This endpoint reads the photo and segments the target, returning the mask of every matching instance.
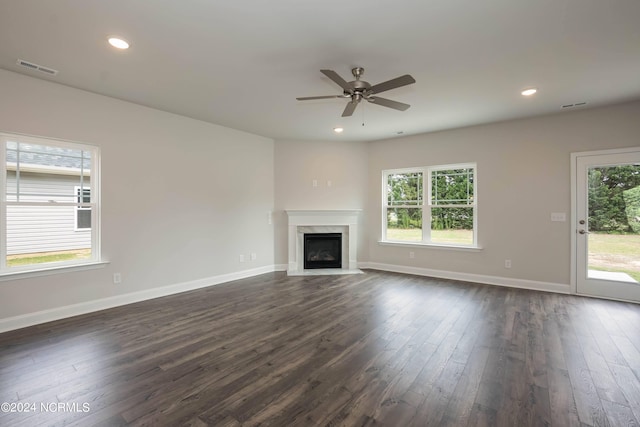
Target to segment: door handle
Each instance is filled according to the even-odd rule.
[[[579,232],[577,233],[582,234],[589,234],[589,232],[585,231],[587,230],[581,229],[577,231]]]

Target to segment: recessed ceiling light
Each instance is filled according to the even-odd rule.
[[[126,41],[122,39],[116,37],[112,37],[108,39],[109,44],[118,49],[122,49],[122,50],[130,48],[129,47],[129,43]]]
[[[337,127],[333,129],[335,133],[341,133],[345,130],[341,127]]]
[[[534,95],[537,91],[537,89],[535,88],[531,88],[529,89],[524,90],[520,93],[524,96],[529,96]]]

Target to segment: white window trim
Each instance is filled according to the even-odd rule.
[[[92,268],[106,264],[101,260],[100,205],[101,194],[100,189],[100,147],[85,143],[62,140],[54,138],[40,137],[14,133],[0,132],[0,259],[0,275],[1,281],[17,278],[30,277],[59,272],[74,271],[85,268]],[[91,195],[91,221],[92,227],[86,231],[91,231],[91,257],[84,260],[76,260],[15,267],[7,267],[6,263],[7,251],[6,230],[6,218],[7,206],[15,203],[6,201],[6,144],[10,140],[41,145],[51,145],[63,148],[78,149],[91,152],[91,179],[88,187]],[[46,202],[36,202],[29,205],[46,205]],[[67,203],[56,203],[58,207]]]
[[[46,276],[54,274],[69,272],[82,271],[103,268],[110,263],[107,261],[99,261],[78,263],[76,260],[76,264],[68,264],[48,263],[45,268],[31,269],[25,269],[17,271],[6,272],[0,273],[0,282],[26,278]]]
[[[417,242],[405,241],[383,240],[379,240],[378,244],[382,246],[412,247],[421,247],[432,248],[440,250],[465,251],[474,252],[481,251],[483,248],[477,245],[462,245],[439,243],[429,243]]]
[[[381,213],[382,223],[382,238],[377,242],[382,245],[401,246],[420,246],[458,250],[478,250],[482,249],[478,244],[477,232],[478,224],[477,218],[478,206],[477,207],[478,193],[477,188],[478,176],[477,163],[461,163],[457,164],[437,165],[409,168],[382,170],[382,209]],[[388,204],[387,183],[390,174],[423,173],[423,186],[422,205],[401,206],[392,206],[398,208],[418,208],[422,209],[422,241],[403,241],[387,239],[387,210],[390,206]],[[435,207],[473,207],[473,243],[468,245],[440,243],[441,242],[431,242],[430,236],[431,230],[431,209]],[[474,171],[474,183],[473,204],[469,205],[441,205],[435,206],[431,204],[432,172],[439,170],[462,169],[470,169],[471,167]]]

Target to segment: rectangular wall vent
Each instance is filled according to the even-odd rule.
[[[562,107],[563,109],[577,107],[583,106],[587,104],[586,102],[582,102],[573,104],[568,104],[562,105]]]
[[[31,62],[20,59],[18,59],[17,62],[18,65],[26,68],[44,73],[50,75],[54,76],[58,74],[58,71],[51,68],[42,66]]]

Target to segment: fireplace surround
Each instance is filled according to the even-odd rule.
[[[359,210],[287,210],[288,222],[288,275],[311,275],[334,274],[357,274],[362,272],[357,268],[357,239]],[[319,234],[322,233],[341,234],[341,268],[304,268],[304,234]]]

